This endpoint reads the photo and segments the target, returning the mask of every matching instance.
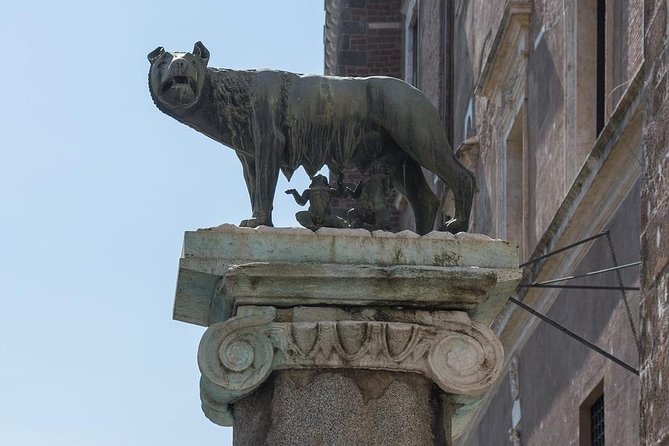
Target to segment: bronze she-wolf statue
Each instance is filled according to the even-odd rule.
[[[436,109],[419,90],[400,80],[387,77],[352,78],[297,74],[272,70],[235,70],[208,68],[209,52],[201,42],[196,42],[192,53],[166,52],[161,46],[147,55],[150,62],[149,85],[152,98],[159,109],[170,116],[236,151],[241,162],[253,212],[252,218],[242,221],[241,226],[272,225],[273,199],[280,169],[289,180],[295,170],[302,165],[311,177],[325,164],[335,175],[345,167],[353,164],[363,174],[372,163],[387,162],[395,165],[391,183],[409,202],[414,213],[417,233],[425,234],[434,228],[439,201],[428,185],[421,170],[422,166],[433,172],[453,191],[455,199],[455,216],[440,228],[452,232],[467,231],[475,186],[474,176],[454,156]]]

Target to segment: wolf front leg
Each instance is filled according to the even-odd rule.
[[[240,223],[239,227],[255,227],[266,224],[257,218],[256,208],[257,210],[256,201],[257,203],[256,196],[257,182],[256,163],[254,158],[250,156],[238,154],[240,160],[243,167],[243,173],[252,208],[252,217],[244,220]]]
[[[255,209],[255,202],[256,174],[255,161],[253,157],[243,154],[237,153],[238,158],[239,158],[243,168],[243,174],[250,200],[252,210]],[[252,222],[253,219],[247,219],[240,222],[240,227],[253,227]]]
[[[262,225],[273,226],[272,217],[273,201],[280,168],[280,161],[285,142],[285,138],[279,129],[272,126],[261,126],[258,135],[254,135],[255,153],[255,183],[253,192],[252,205],[253,211],[252,218],[242,222],[242,226],[255,227]]]

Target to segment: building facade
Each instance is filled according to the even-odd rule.
[[[459,445],[602,445],[666,444],[669,429],[657,427],[658,409],[648,416],[649,399],[668,385],[656,376],[669,372],[666,353],[668,313],[655,308],[667,308],[667,256],[661,254],[667,227],[667,163],[666,112],[666,1],[612,0],[326,0],[325,73],[348,76],[386,75],[403,78],[423,91],[439,111],[452,146],[462,163],[475,172],[478,184],[470,231],[519,242],[522,263],[591,237],[597,237],[525,267],[525,276],[514,297],[626,363],[632,371],[606,358],[510,302],[493,326],[506,350],[506,375],[486,397],[462,414],[453,428]],[[393,197],[400,229],[412,228],[411,214],[401,200]],[[527,285],[631,264],[625,268],[537,287]],[[639,324],[640,284],[645,319],[652,318],[652,324]],[[652,274],[644,262],[641,281],[637,261],[653,257]],[[662,406],[661,426],[669,425],[666,396]],[[444,217],[452,212],[447,190],[442,209]],[[646,397],[640,404],[639,367]],[[443,194],[443,186],[432,176],[434,189]],[[358,173],[351,171],[346,174],[354,182]],[[654,43],[644,36],[655,31]],[[653,75],[647,71],[652,56]]]
[[[641,326],[641,434],[642,444],[652,446],[669,444],[669,384],[667,378],[669,371],[669,295],[668,291],[669,273],[669,255],[667,251],[669,233],[669,92],[667,77],[669,70],[669,8],[666,0],[644,1],[644,116],[643,123],[644,145],[644,183],[642,191],[641,222],[641,256],[643,260],[641,275],[642,298],[640,304]]]

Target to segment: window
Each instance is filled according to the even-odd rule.
[[[612,73],[611,54],[611,48],[607,51],[613,42],[612,30],[608,30],[611,24],[606,22],[611,13],[607,7],[608,0],[584,0],[577,2],[577,83],[578,119],[581,144],[585,146],[586,154],[590,149],[592,144],[604,128],[607,118],[607,93],[612,88],[609,84],[613,79],[609,78]]]
[[[605,446],[605,406],[603,388],[604,390],[603,381],[601,381],[583,401],[580,406],[579,415],[579,446]]]
[[[604,395],[602,394],[595,401],[590,408],[590,432],[591,446],[604,446],[605,431],[604,430]]]
[[[419,30],[417,4],[417,0],[407,1],[404,12],[405,20],[405,81],[415,86],[418,84],[419,34]]]
[[[418,86],[418,66],[419,46],[418,23],[417,16],[414,14],[414,18],[411,24],[410,31],[411,29],[412,53],[412,59],[411,63],[412,67],[411,77],[412,81],[411,83],[415,86]]]
[[[597,52],[596,57],[596,127],[595,134],[599,135],[605,124],[606,116],[606,37],[606,0],[597,0],[596,11],[597,16],[596,35]]]
[[[576,71],[576,107],[577,155],[574,159],[574,168],[579,169],[582,163],[588,156],[596,139],[605,125],[606,117],[606,72],[607,68],[606,59],[606,0],[582,0],[576,2],[577,12],[576,35],[577,40]]]

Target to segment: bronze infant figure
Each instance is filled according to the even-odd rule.
[[[346,189],[343,185],[341,175],[337,181],[337,188],[332,187],[324,175],[316,175],[311,180],[310,186],[301,195],[297,190],[293,189],[286,190],[285,193],[292,196],[299,205],[304,206],[309,202],[310,204],[308,211],[300,211],[296,213],[296,220],[303,226],[314,231],[322,227],[343,228],[350,228],[348,221],[330,213],[330,200],[333,198],[346,196]]]

